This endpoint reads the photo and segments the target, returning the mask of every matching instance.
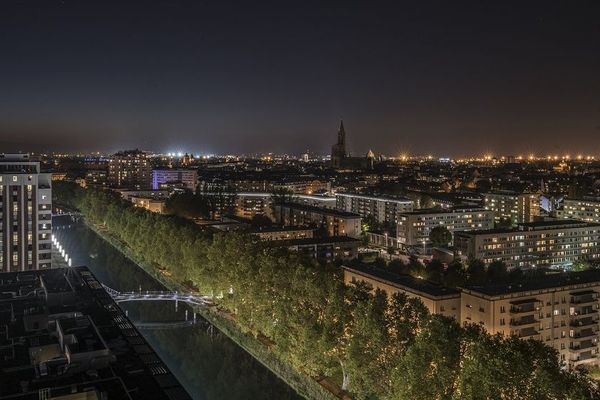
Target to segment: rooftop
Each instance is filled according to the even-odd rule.
[[[580,272],[560,273],[554,273],[539,277],[519,283],[502,284],[498,285],[474,286],[468,286],[463,289],[490,296],[498,296],[515,293],[537,290],[550,289],[568,286],[600,282],[600,270],[595,269],[592,269]]]
[[[280,247],[289,246],[296,246],[321,244],[325,244],[346,243],[360,244],[361,240],[353,238],[346,236],[331,236],[327,237],[300,238],[296,239],[289,239],[273,241],[269,241],[265,242],[269,245]]]
[[[573,202],[592,203],[596,203],[600,202],[600,197],[584,196],[586,197],[570,198],[568,197],[564,198],[564,201],[569,202]]]
[[[450,288],[435,284],[426,280],[407,275],[395,273],[384,267],[378,267],[371,265],[359,263],[352,263],[351,265],[343,266],[344,269],[374,278],[412,292],[417,292],[428,297],[455,297],[459,295],[460,291],[456,289]]]
[[[337,196],[354,197],[361,198],[369,200],[374,200],[394,202],[409,203],[413,204],[413,201],[409,199],[404,197],[379,196],[372,196],[355,193],[347,192],[340,192],[335,194]]]
[[[531,195],[535,195],[536,193],[527,192],[521,193],[516,191],[510,190],[497,190],[495,191],[490,191],[483,194],[486,195],[495,195],[512,196]]]
[[[517,233],[522,232],[557,229],[571,229],[585,227],[593,227],[600,228],[600,224],[589,223],[578,220],[564,219],[566,220],[546,221],[540,221],[536,222],[519,224],[517,227],[511,228],[503,228],[484,230],[479,230],[455,232],[456,235],[461,236],[471,236],[491,234]]]
[[[280,206],[290,208],[297,210],[311,212],[340,217],[351,218],[361,218],[359,214],[333,209],[319,207],[302,204],[294,203],[284,203],[277,206]]]
[[[23,161],[30,161],[29,156],[29,154],[13,153],[0,153],[0,162],[4,162]]]
[[[0,373],[2,384],[0,398],[23,399],[56,398],[91,399],[160,399],[187,400],[191,398],[125,315],[86,267],[70,268],[0,274],[0,291],[3,295],[0,304],[0,333],[0,351],[2,358]]]
[[[592,226],[595,224],[590,224],[580,220],[572,219],[558,219],[554,220],[547,220],[537,221],[529,223],[523,223],[518,225],[519,230],[531,230],[551,228],[562,228],[560,227],[568,228],[588,226]]]
[[[417,215],[438,214],[451,214],[469,212],[487,212],[492,213],[484,208],[479,207],[459,206],[455,206],[454,208],[448,209],[435,208],[421,209],[409,212],[403,212],[402,215]]]
[[[315,230],[309,227],[295,226],[286,226],[284,227],[276,225],[272,226],[265,226],[252,230],[252,233],[258,234],[263,233],[288,232],[307,231],[311,232]]]

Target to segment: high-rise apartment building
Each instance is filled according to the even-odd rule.
[[[111,187],[116,188],[124,188],[140,190],[148,190],[152,188],[152,172],[151,165],[145,153],[138,150],[131,150],[117,153],[112,156],[109,165],[108,182]]]
[[[22,154],[0,154],[0,272],[24,271],[51,268],[51,252],[52,248],[51,239],[51,174],[41,174],[39,163],[29,159],[28,155]]]
[[[531,193],[522,193],[522,194],[506,191],[484,193],[484,208],[494,212],[496,221],[498,222],[504,219],[510,220],[513,225],[532,222],[540,215],[540,195]]]

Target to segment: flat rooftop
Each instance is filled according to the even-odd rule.
[[[457,232],[454,234],[462,236],[471,236],[487,234],[498,234],[511,233],[528,232],[544,230],[559,229],[572,229],[586,227],[595,227],[600,228],[600,224],[589,223],[584,221],[571,219],[565,219],[561,220],[554,220],[538,221],[530,223],[523,223],[514,228],[479,230]]]
[[[308,238],[288,239],[273,241],[269,241],[263,242],[269,245],[280,247],[289,246],[316,245],[320,245],[342,243],[360,244],[361,240],[349,237],[350,236],[332,236],[328,237],[318,237]]]
[[[475,286],[467,286],[463,289],[489,296],[498,296],[521,292],[538,290],[551,289],[574,285],[594,283],[600,282],[600,270],[592,269],[586,271],[565,273],[554,273],[517,283],[495,285]],[[581,289],[576,290],[581,291]]]
[[[584,226],[592,226],[597,225],[574,219],[557,219],[553,220],[546,220],[519,224],[518,227],[521,230],[531,230],[547,228],[573,227]]]
[[[381,281],[417,294],[421,294],[427,297],[457,297],[460,293],[459,289],[450,288],[435,284],[424,279],[420,279],[409,275],[399,274],[392,271],[384,267],[380,267],[359,263],[351,263],[342,267],[346,270],[367,276]]]
[[[313,206],[297,203],[284,203],[279,205],[280,206],[289,208],[297,210],[311,212],[340,217],[347,218],[361,218],[359,214],[333,209],[319,207]]]
[[[409,212],[404,212],[400,215],[417,215],[440,214],[452,214],[468,212],[486,212],[491,213],[491,211],[484,209],[486,208],[478,207],[460,206],[456,206],[450,209],[431,208],[425,209],[421,209]]]
[[[366,195],[357,193],[345,192],[336,193],[336,196],[349,197],[354,197],[369,200],[384,201],[402,203],[413,203],[413,201],[405,197],[380,196],[378,195]]]
[[[90,271],[84,267],[22,272],[0,273],[0,333],[0,382],[0,399],[15,399],[36,400],[42,398],[73,399],[190,400],[191,398],[131,322]]]
[[[564,201],[573,202],[592,203],[596,203],[600,202],[600,197],[593,197],[589,196],[591,197],[580,197],[574,198],[566,197],[565,196]]]
[[[307,231],[312,231],[316,230],[314,228],[299,226],[287,226],[283,227],[279,226],[266,226],[262,227],[252,230],[251,234],[252,233],[256,234],[265,233],[286,232]]]

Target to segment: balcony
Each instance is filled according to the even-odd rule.
[[[583,315],[582,318],[577,318],[579,317],[573,318],[570,322],[570,327],[572,327],[576,329],[584,328],[593,326],[598,324],[598,319],[597,315],[595,316],[587,316]]]
[[[599,355],[595,354],[591,354],[591,351],[590,353],[576,354],[578,355],[574,357],[569,360],[574,366],[580,365],[582,364],[595,363]]]
[[[537,329],[531,327],[529,328],[521,329],[517,332],[517,336],[520,338],[525,339],[539,339],[539,333]]]
[[[578,306],[586,305],[590,305],[594,304],[598,302],[598,292],[591,290],[586,291],[572,292],[569,294],[571,295],[570,302],[573,305],[580,305]]]
[[[587,341],[581,342],[581,343],[577,345],[573,345],[569,347],[569,351],[573,353],[577,353],[591,350],[592,349],[597,348],[597,342],[591,341],[593,340],[589,340]]]
[[[531,315],[527,315],[522,317],[518,319],[511,319],[510,324],[511,326],[520,327],[530,326],[539,323],[539,320],[536,319],[535,316]]]
[[[532,298],[534,299],[530,299],[515,301],[510,303],[511,305],[510,310],[510,314],[528,314],[537,312],[540,308],[542,303],[538,299]]]
[[[582,327],[582,329],[578,329],[571,338],[575,340],[579,339],[590,338],[597,338],[598,336],[598,330],[593,327]]]
[[[583,317],[596,315],[598,314],[598,310],[589,306],[585,306],[587,307],[576,307],[573,312],[570,316],[573,318],[579,318]]]

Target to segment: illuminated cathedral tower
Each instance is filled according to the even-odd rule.
[[[331,157],[332,168],[340,168],[342,165],[346,157],[346,150],[345,137],[346,135],[343,123],[343,121],[340,121],[340,126],[338,132],[338,136],[337,143],[332,146]]]

